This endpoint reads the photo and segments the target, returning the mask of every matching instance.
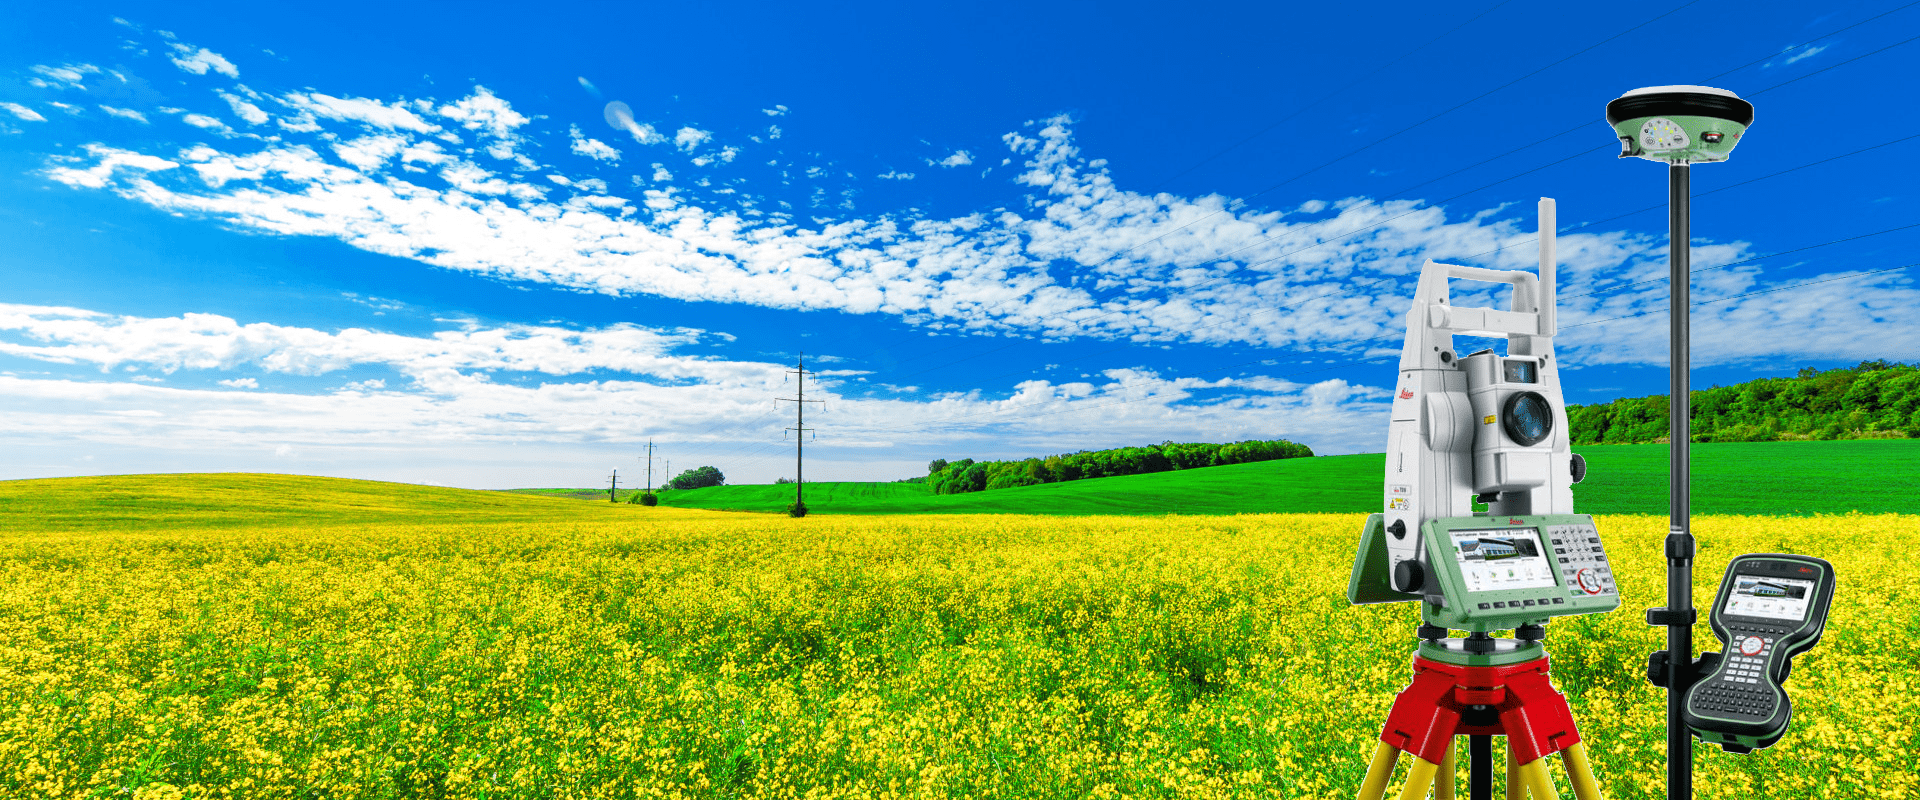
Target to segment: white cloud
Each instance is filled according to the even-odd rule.
[[[431,141],[409,144],[401,154],[402,162],[407,164],[420,163],[431,165],[438,165],[454,159],[436,143]],[[408,169],[419,169],[410,167]]]
[[[890,170],[889,172],[877,175],[876,178],[887,180],[913,180],[915,177],[915,173]]]
[[[1821,46],[1809,47],[1803,49],[1781,62],[1782,65],[1790,65],[1802,60],[1819,54],[1829,49],[1831,45],[1819,45]],[[1767,66],[1773,66],[1770,62]]]
[[[136,185],[146,181],[145,172],[170,170],[180,165],[175,162],[151,156],[89,144],[86,149],[97,161],[84,171],[67,167],[52,167],[45,173],[50,179],[78,188],[104,188],[116,171],[122,168],[141,173],[131,181]]]
[[[783,131],[778,125],[770,125],[768,129],[768,140],[776,140],[781,138]]]
[[[1347,353],[1367,352],[1362,342],[1395,329],[1404,311],[1395,289],[1427,258],[1464,259],[1492,268],[1528,268],[1531,222],[1484,213],[1460,219],[1415,200],[1310,200],[1285,210],[1252,210],[1235,198],[1146,195],[1117,187],[1104,162],[1083,158],[1063,117],[1002,137],[1010,154],[1022,160],[1015,182],[1029,190],[1025,207],[930,220],[913,213],[801,223],[700,202],[665,185],[674,175],[655,162],[652,186],[631,200],[604,196],[605,186],[571,181],[591,194],[548,200],[554,182],[529,175],[500,175],[434,148],[386,146],[358,155],[366,137],[328,146],[366,172],[338,168],[318,155],[328,149],[285,142],[245,155],[200,148],[178,154],[200,180],[167,171],[179,164],[156,155],[96,146],[83,158],[51,164],[47,177],[78,188],[106,188],[136,202],[263,232],[334,238],[362,249],[502,279],[606,294],[885,314],[936,330],[996,332],[1049,339],[1094,338],[1313,347]],[[1619,276],[1661,269],[1665,243],[1655,237],[1613,231],[1562,235],[1562,285],[1570,292],[1611,289]],[[1563,325],[1651,307],[1665,298],[1643,286],[1575,300],[1562,308]],[[371,136],[401,136],[407,102],[355,106],[357,115],[311,99],[316,115],[330,110]],[[417,157],[448,183],[446,190],[395,177]],[[1702,299],[1759,281],[1730,272],[1701,286]],[[1875,295],[1902,308],[1920,308],[1912,293],[1897,286]],[[814,206],[847,201],[820,191]],[[1782,297],[1732,304],[1764,308]],[[1576,332],[1564,347],[1593,346]],[[1708,263],[1706,245],[1696,249],[1696,263]]]
[[[351,328],[331,332],[192,313],[166,318],[126,317],[72,308],[0,305],[0,353],[44,362],[95,367],[110,375],[137,368],[171,374],[218,371],[222,388],[258,390],[260,378],[242,373],[310,375],[361,372],[336,390],[317,394],[167,388],[124,380],[27,379],[0,375],[0,392],[11,412],[0,417],[0,434],[13,441],[110,442],[174,452],[223,451],[239,443],[344,453],[357,449],[406,450],[482,441],[492,446],[635,441],[650,436],[677,440],[680,453],[775,438],[784,421],[762,414],[768,394],[779,390],[787,364],[688,357],[673,352],[715,334],[620,325],[592,330],[468,324],[426,336],[405,336]],[[1108,368],[1097,379],[1061,384],[1025,380],[997,399],[957,393],[891,400],[842,394],[861,370],[826,370],[814,390],[831,403],[837,446],[859,449],[890,447],[909,429],[916,447],[976,447],[982,424],[1017,434],[1041,433],[1064,448],[1131,439],[1286,436],[1318,445],[1355,430],[1371,442],[1384,402],[1326,402],[1353,394],[1342,382],[1310,386],[1273,378],[1170,378],[1137,368]],[[714,432],[713,418],[748,420],[747,426]],[[740,457],[723,463],[739,480]],[[401,383],[365,373],[389,370]]]
[[[409,142],[406,137],[398,135],[370,135],[357,138],[349,142],[333,144],[333,149],[340,158],[365,173],[376,171],[388,161],[408,148]]]
[[[711,139],[711,133],[690,127],[682,127],[676,133],[674,139],[675,146],[684,151],[690,153],[697,147]]]
[[[969,165],[973,163],[972,156],[969,151],[960,150],[945,158],[937,161],[927,158],[928,165],[936,165],[947,168],[951,168],[964,165]]]
[[[8,111],[21,120],[40,122],[45,121],[45,117],[32,109],[16,103],[5,102],[0,103],[0,107]]]
[[[467,193],[483,195],[496,195],[508,193],[513,187],[507,182],[496,177],[493,173],[467,162],[457,162],[441,170],[440,176],[456,189]]]
[[[181,43],[175,42],[169,46],[175,53],[168,58],[180,69],[198,75],[206,75],[210,70],[234,78],[238,77],[237,67],[222,56],[204,48],[197,48]]]
[[[144,114],[136,110],[115,107],[104,105],[99,105],[100,109],[110,115],[139,122],[145,124],[149,122]]]
[[[493,94],[483,86],[476,86],[472,95],[459,101],[442,106],[437,110],[441,116],[461,123],[463,127],[496,139],[512,139],[515,135],[515,129],[529,122],[529,118],[513,110],[510,105]]]
[[[787,106],[780,104],[776,104],[773,108],[760,110],[765,114],[769,116],[781,116],[787,114],[789,110]]]
[[[376,100],[353,98],[338,98],[316,92],[304,93],[294,92],[279,98],[282,103],[306,115],[338,121],[359,123],[388,130],[405,130],[420,133],[440,132],[440,127],[426,121],[409,109],[406,103],[399,101],[389,104],[383,104]]]
[[[578,125],[570,125],[569,132],[572,153],[608,163],[617,163],[622,156],[618,150],[598,140],[584,136]]]
[[[58,89],[79,88],[87,75],[101,74],[101,68],[90,64],[67,64],[57,67],[38,65],[31,67],[31,71],[39,76],[28,80],[30,84],[39,88],[54,88]]]
[[[467,371],[526,371],[561,376],[609,368],[666,378],[762,383],[779,380],[776,366],[673,357],[671,349],[698,341],[704,332],[690,329],[652,329],[622,324],[598,329],[576,330],[546,326],[463,327],[423,337],[384,333],[352,328],[332,332],[258,322],[244,324],[226,316],[198,313],[166,318],[119,316],[66,307],[0,304],[0,331],[14,331],[33,343],[0,340],[0,354],[64,364],[92,364],[105,373],[126,366],[162,371],[256,369],[272,373],[319,375],[369,364],[389,367],[418,379]]]
[[[228,103],[236,115],[249,124],[254,125],[265,123],[269,118],[268,114],[258,106],[235,94],[223,90],[215,92]]]
[[[183,123],[222,134],[232,133],[232,128],[218,119],[198,114],[186,114],[181,119]]]

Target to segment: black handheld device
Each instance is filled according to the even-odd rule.
[[[1823,632],[1836,582],[1832,564],[1819,558],[1786,554],[1747,554],[1734,559],[1728,567],[1708,617],[1713,631],[1726,647],[1716,664],[1704,657],[1701,666],[1710,668],[1690,686],[1683,708],[1683,720],[1702,741],[1721,744],[1724,750],[1743,753],[1772,745],[1780,739],[1792,719],[1792,702],[1782,687],[1791,671],[1791,659],[1815,646]]]

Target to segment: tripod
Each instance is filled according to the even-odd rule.
[[[1506,795],[1512,800],[1531,796],[1535,800],[1557,799],[1545,757],[1560,753],[1578,800],[1602,800],[1566,700],[1547,680],[1548,660],[1538,640],[1545,635],[1540,625],[1524,625],[1515,639],[1495,639],[1480,631],[1465,639],[1443,639],[1446,629],[1423,624],[1412,684],[1396,696],[1361,789],[1358,800],[1381,800],[1402,751],[1415,754],[1399,800],[1422,800],[1432,788],[1436,800],[1455,800],[1455,736],[1468,735],[1471,800],[1492,800],[1492,735],[1507,736]]]

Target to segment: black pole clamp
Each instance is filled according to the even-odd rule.
[[[1667,608],[1661,608],[1647,609],[1646,616],[1649,626],[1676,627],[1690,627],[1696,624],[1698,615],[1696,609],[1690,608],[1686,609],[1684,614]]]
[[[1669,687],[1669,680],[1671,661],[1667,650],[1658,650],[1649,656],[1647,678],[1654,686],[1664,688],[1677,688],[1684,692],[1688,687]],[[1722,653],[1710,651],[1704,653],[1692,663],[1690,672],[1684,673],[1689,687],[1703,679],[1717,667],[1722,660]]]

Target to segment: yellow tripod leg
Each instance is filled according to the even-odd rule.
[[[1400,751],[1385,742],[1381,742],[1377,745],[1357,800],[1383,800],[1388,782],[1397,763]]]
[[[1559,800],[1551,779],[1545,758],[1540,758],[1519,767],[1523,779],[1534,800]]]
[[[1583,742],[1574,744],[1562,752],[1563,763],[1568,772],[1577,800],[1602,800],[1602,796],[1597,786]]]
[[[1507,749],[1506,768],[1506,779],[1505,783],[1508,800],[1527,800],[1528,795],[1526,785],[1521,776],[1516,756],[1510,744]]]
[[[1409,769],[1406,782],[1400,795],[1400,800],[1425,800],[1433,786],[1439,766],[1416,756]]]
[[[1438,767],[1434,793],[1434,800],[1455,800],[1455,790],[1456,774],[1454,741],[1450,740],[1447,748]]]

